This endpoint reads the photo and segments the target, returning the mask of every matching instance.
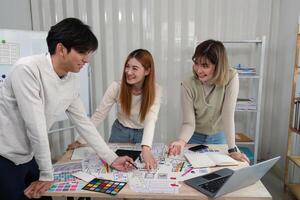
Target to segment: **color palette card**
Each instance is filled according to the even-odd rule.
[[[76,191],[80,191],[86,183],[81,181],[77,182],[67,182],[53,183],[51,187],[49,188],[48,192],[63,192]]]
[[[112,195],[116,195],[126,184],[126,182],[121,182],[108,180],[95,178],[83,187],[82,189],[90,191],[99,192]]]

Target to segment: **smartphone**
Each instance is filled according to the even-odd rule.
[[[189,150],[194,151],[194,152],[197,151],[205,149],[209,148],[208,147],[208,146],[201,144],[199,145],[197,145],[189,148]]]

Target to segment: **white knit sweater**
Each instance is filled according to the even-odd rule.
[[[98,155],[111,164],[117,156],[107,145],[98,133],[94,125],[87,116],[82,102],[79,96],[79,79],[75,73],[69,73],[61,80],[54,70],[52,64],[49,53],[22,58],[14,65],[10,74],[3,84],[0,89],[0,155],[12,161],[17,165],[29,162],[34,156],[39,167],[40,173],[40,180],[53,180],[53,168],[51,162],[50,150],[47,132],[54,122],[65,112],[74,125],[81,136],[94,148]]]

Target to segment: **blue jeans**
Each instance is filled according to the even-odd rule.
[[[202,133],[194,132],[193,136],[191,138],[188,142],[188,144],[226,144],[226,140],[225,133],[223,132],[219,132],[213,135],[207,135]]]
[[[137,129],[129,128],[124,126],[116,119],[112,126],[111,131],[111,135],[109,139],[109,142],[112,143],[133,143],[133,144],[137,143],[141,143],[143,135],[143,129]]]

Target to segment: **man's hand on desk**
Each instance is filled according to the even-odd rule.
[[[27,187],[24,192],[25,196],[27,196],[29,199],[34,198],[40,198],[44,192],[45,192],[49,189],[53,182],[54,181],[35,181],[31,183],[30,186]]]
[[[133,167],[132,163],[134,163],[133,159],[127,156],[120,156],[122,157],[118,157],[113,161],[114,162],[110,165],[114,168],[120,171],[128,171],[133,169]]]
[[[180,139],[178,140],[177,140],[173,142],[169,145],[169,149],[168,154],[172,156],[174,156],[179,155],[186,144],[186,142]]]
[[[156,162],[152,154],[150,147],[148,146],[143,145],[142,148],[142,157],[145,164],[145,169],[149,170],[148,171],[152,170],[156,168]]]
[[[246,162],[250,163],[249,159],[248,158],[244,153],[238,152],[233,152],[229,154],[230,156],[231,157],[236,160],[244,162]]]

